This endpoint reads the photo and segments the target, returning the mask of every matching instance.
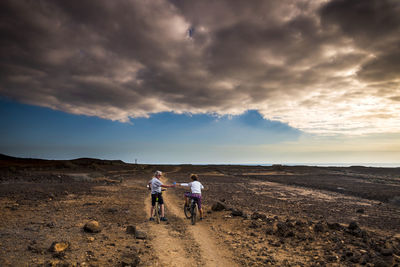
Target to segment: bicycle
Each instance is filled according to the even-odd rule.
[[[157,195],[155,203],[154,211],[155,213],[155,220],[157,223],[158,224],[160,223],[161,213],[161,205],[159,204],[159,200],[158,195]],[[166,189],[162,189],[161,191],[166,191]],[[165,211],[165,203],[164,205],[164,213]]]
[[[191,224],[194,226],[197,220],[198,206],[197,199],[193,198],[190,198],[190,205],[188,206],[187,207],[185,202],[184,207],[184,212],[185,216],[187,219],[191,219]]]

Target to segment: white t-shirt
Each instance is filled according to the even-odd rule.
[[[161,185],[163,184],[160,180],[155,177],[153,177],[149,182],[151,185],[151,194],[161,193],[161,188],[162,190]]]
[[[182,183],[179,185],[184,186],[190,186],[191,188],[191,193],[194,193],[201,194],[201,189],[204,189],[203,185],[198,181],[192,181],[194,182],[186,183]]]

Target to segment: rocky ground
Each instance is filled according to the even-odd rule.
[[[0,266],[255,266],[400,266],[400,168],[368,168],[356,166],[348,168],[324,168],[300,166],[200,166],[190,165],[166,166],[126,164],[120,161],[106,161],[91,159],[82,159],[67,161],[50,161],[12,158],[0,156]],[[149,194],[145,186],[155,170],[165,171],[164,183],[187,182],[190,173],[197,173],[206,188],[203,193],[205,214],[205,219],[193,226],[184,217],[182,209],[184,188],[169,189],[164,195],[169,222],[158,224],[148,221],[150,204]]]

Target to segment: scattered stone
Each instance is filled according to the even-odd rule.
[[[9,209],[13,211],[14,211],[18,210],[19,206],[19,204],[18,203],[14,203],[5,207]]]
[[[361,255],[358,253],[354,253],[354,255],[352,257],[351,256],[349,260],[354,263],[359,263],[361,259]]]
[[[255,212],[251,215],[251,219],[255,220],[259,219],[264,220],[268,217],[266,215],[256,212]]]
[[[87,222],[84,227],[84,231],[92,233],[97,233],[101,232],[101,228],[99,222],[98,222],[94,220]]]
[[[133,234],[134,235],[136,231],[136,227],[131,225],[129,225],[128,227],[127,225],[126,232],[129,234]]]
[[[94,241],[96,239],[94,237],[90,236],[91,237],[87,237],[87,241],[90,243]]]
[[[84,206],[88,206],[97,205],[97,203],[91,202],[87,202],[82,205]]]
[[[138,239],[147,239],[147,236],[145,232],[137,229],[135,231],[135,238]]]
[[[252,229],[260,228],[262,226],[256,221],[251,221],[250,225],[248,227]]]
[[[374,265],[372,266],[377,267],[387,267],[392,266],[381,259],[378,258],[374,260],[373,263]]]
[[[393,250],[389,248],[382,248],[380,251],[380,253],[384,256],[391,256],[393,254]]]
[[[211,209],[213,210],[211,211],[220,211],[227,210],[227,206],[223,203],[221,201],[217,201],[217,202],[213,204]]]
[[[336,262],[338,260],[338,256],[332,255],[327,255],[325,258],[327,262]]]
[[[353,221],[353,222],[350,223],[348,227],[347,232],[354,236],[366,238],[367,237],[367,233],[365,231],[361,230],[357,223]]]
[[[60,257],[64,256],[66,250],[70,248],[70,243],[65,241],[60,241],[62,242],[53,242],[50,247],[49,250],[49,251],[53,253],[53,256],[58,257]]]
[[[291,226],[287,224],[289,223],[278,222],[277,224],[277,228],[276,233],[278,236],[285,237],[292,237],[294,236],[294,232],[289,229],[290,227]]]
[[[107,213],[108,212],[113,214],[118,212],[118,209],[114,208],[111,208],[107,209]]]
[[[27,249],[32,252],[38,254],[44,254],[44,253],[46,250],[47,249],[43,247],[36,243],[35,239],[34,241],[33,241],[28,245]]]
[[[265,231],[266,235],[271,235],[275,232],[274,231],[273,227],[267,227]]]
[[[357,212],[358,213],[364,213],[364,209],[363,208],[357,209],[356,213]]]
[[[314,225],[314,231],[318,233],[321,233],[326,231],[324,224],[322,222],[318,222],[318,223]]]
[[[48,224],[47,222],[46,227],[50,228],[54,228],[55,226],[56,225],[52,222],[49,223]]]
[[[127,253],[122,256],[121,262],[121,266],[125,267],[126,266],[131,266],[129,267],[138,266],[140,262],[140,260],[139,256],[135,253]]]
[[[243,212],[241,210],[237,210],[233,209],[231,213],[232,216],[243,216]]]
[[[329,229],[338,231],[339,230],[343,230],[343,226],[342,226],[338,223],[331,223],[327,222],[327,225]]]
[[[353,221],[349,224],[348,229],[351,230],[355,230],[360,229],[357,223]]]

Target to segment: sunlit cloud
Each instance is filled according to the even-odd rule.
[[[400,129],[400,118],[397,106],[400,100],[400,31],[400,2],[391,0],[349,1],[340,0],[328,1],[196,1],[166,0],[144,1],[45,1],[37,2],[5,0],[0,2],[1,63],[0,95],[23,102],[72,113],[99,117],[123,122],[161,112],[204,114],[237,115],[249,110],[258,110],[265,119],[280,121],[305,132],[326,135],[359,135],[375,133],[398,133]]]

